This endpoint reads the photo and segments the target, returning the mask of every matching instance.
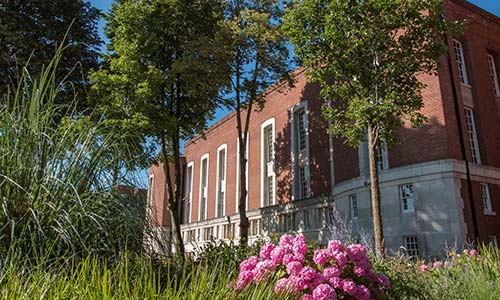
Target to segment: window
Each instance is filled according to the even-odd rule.
[[[183,223],[185,224],[190,222],[191,220],[191,210],[192,198],[193,180],[193,176],[194,162],[190,162],[189,164],[188,162],[187,168],[185,174],[185,188],[183,202]]]
[[[285,232],[289,232],[295,230],[295,212],[291,213],[289,213],[285,215]]]
[[[291,108],[290,118],[291,130],[290,140],[291,146],[292,170],[292,200],[299,199],[304,199],[310,197],[310,185],[309,162],[309,151],[308,147],[309,143],[308,136],[308,115],[307,111],[308,101],[302,100]]]
[[[480,184],[481,190],[481,198],[483,202],[484,208],[484,213],[491,213],[493,212],[492,207],[488,184],[484,183],[482,183]]]
[[[414,210],[414,198],[413,187],[410,183],[405,185],[400,185],[399,188],[400,192],[400,196],[402,211],[405,212],[413,212]]]
[[[351,219],[358,219],[359,214],[358,209],[358,205],[357,198],[356,194],[349,195],[349,197],[350,211]]]
[[[208,176],[209,160],[209,156],[210,155],[206,154],[201,158],[200,183],[200,190],[199,213],[199,220],[205,220],[207,216],[207,210],[206,212],[208,197]]]
[[[297,125],[298,131],[297,129],[298,137],[297,135],[298,146],[298,150],[301,151],[307,148],[307,116],[305,110],[302,110],[297,113]]]
[[[407,255],[414,258],[419,256],[419,249],[418,238],[415,236],[406,236],[403,238],[404,242],[404,246],[406,250]]]
[[[304,199],[309,197],[309,179],[308,168],[305,166],[303,166],[299,168],[299,179],[300,195],[301,199]]]
[[[254,220],[250,220],[250,235],[253,236],[257,236],[261,234],[261,219],[252,219]]]
[[[216,216],[220,217],[224,216],[225,212],[226,190],[226,163],[227,157],[226,155],[227,145],[223,145],[218,148],[217,172],[217,202],[216,200],[217,205],[217,209]]]
[[[261,172],[262,176],[261,189],[262,192],[261,197],[261,205],[264,207],[276,204],[275,203],[275,184],[274,161],[274,118],[267,121],[262,125],[261,132],[262,150],[261,148],[262,156],[262,161]]]
[[[379,144],[376,149],[376,158],[377,166],[378,170],[383,170],[388,169],[387,147],[387,143],[384,141],[382,141],[380,146]]]
[[[307,230],[311,228],[310,211],[306,209],[306,210],[303,211],[303,215],[304,229]]]
[[[500,89],[497,74],[496,66],[494,57],[491,54],[487,54],[488,61],[490,74],[492,82],[493,89],[496,96],[500,96]]]
[[[239,205],[241,192],[240,179],[240,156],[239,158],[240,150],[240,146],[238,138],[236,140],[237,145],[236,166],[236,212],[239,212]],[[246,163],[246,185],[247,193],[245,206],[248,210],[248,193],[249,161],[249,133],[247,133],[247,139],[245,156],[247,160]]]
[[[150,176],[149,178],[149,182],[148,199],[148,205],[150,209],[153,205],[153,201],[154,185],[154,176]]]
[[[465,112],[467,132],[472,160],[473,163],[480,164],[481,162],[478,142],[477,133],[475,125],[474,115],[473,110],[469,108],[465,108]]]
[[[456,40],[453,40],[453,45],[456,59],[459,76],[460,81],[462,84],[469,85],[469,81],[468,79],[467,72],[462,44],[462,43]]]

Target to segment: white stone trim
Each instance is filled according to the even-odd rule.
[[[235,198],[236,207],[235,211],[239,213],[239,200],[240,196],[239,189],[240,167],[240,162],[239,157],[240,148],[239,139],[237,136],[236,141],[237,148],[236,159],[236,187],[235,191],[236,199]],[[249,176],[249,160],[250,162],[249,155],[249,150],[250,134],[248,131],[247,135],[246,150],[246,157],[247,161],[246,170],[246,187],[247,191],[246,204],[246,210],[248,210],[249,194],[248,184]]]
[[[265,176],[264,168],[268,168],[264,161],[265,151],[264,144],[265,146],[264,139],[264,130],[267,126],[272,125],[272,136],[273,144],[275,143],[275,136],[276,138],[275,132],[276,128],[275,127],[275,119],[274,117],[267,120],[261,124],[261,131],[260,129],[261,137],[261,207],[264,207],[264,174]],[[275,201],[276,197],[276,175],[274,174],[272,175],[273,179],[273,199],[270,199],[269,204],[273,205],[277,202]],[[275,155],[275,150],[273,145],[273,155]],[[274,162],[274,157],[273,160]]]
[[[193,200],[193,195],[194,177],[195,163],[196,162],[192,161],[188,163],[186,169],[186,175],[188,172],[189,168],[192,168],[192,171],[190,180],[190,184],[189,199],[188,198],[190,208],[188,222],[192,222],[192,217],[193,203],[192,198]]]
[[[297,171],[301,167],[305,167],[307,171],[308,196],[310,196],[311,189],[310,186],[310,171],[309,164],[310,156],[309,125],[309,119],[308,100],[302,100],[294,105],[290,110],[290,124],[291,130],[290,134],[291,148],[291,164],[292,200],[302,199],[301,195],[300,176]],[[306,124],[305,128],[306,132],[306,146],[304,150],[297,152],[297,142],[298,130],[295,118],[295,114],[302,109],[306,116]],[[299,178],[297,181],[297,175]]]
[[[209,157],[210,157],[209,153],[205,153],[200,159],[200,173],[199,188],[198,217],[198,221],[201,221],[201,204],[203,192],[202,185],[203,171],[203,160],[207,158],[207,171],[206,169],[207,175],[207,183],[206,181],[207,196],[205,200],[205,206],[204,217],[205,221],[207,219],[208,203],[208,197],[209,177],[209,169],[210,161]]]

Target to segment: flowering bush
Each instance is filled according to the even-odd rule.
[[[373,273],[365,246],[352,244],[346,247],[338,240],[330,241],[326,249],[319,249],[311,253],[303,235],[283,235],[278,245],[268,243],[262,246],[259,256],[252,256],[240,264],[240,272],[237,280],[229,285],[239,292],[245,289],[252,283],[257,284],[274,274],[277,280],[274,289],[275,293],[292,295],[295,299],[308,300],[353,299],[364,300],[385,298],[385,290],[389,288],[390,284],[388,277],[383,274]]]

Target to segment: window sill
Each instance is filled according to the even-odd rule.
[[[484,213],[483,211],[484,215],[491,216],[495,216],[497,215],[496,212],[492,211],[484,211]]]
[[[469,84],[464,83],[460,82],[461,86],[471,89],[471,85]]]

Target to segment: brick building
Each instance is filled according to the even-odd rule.
[[[425,75],[420,79],[428,85],[423,94],[425,106],[422,111],[429,121],[420,128],[405,127],[398,132],[402,143],[392,148],[381,147],[378,157],[381,193],[381,205],[386,247],[396,252],[403,245],[411,255],[431,256],[439,254],[446,243],[461,246],[467,241],[474,240],[476,231],[481,242],[495,241],[500,234],[500,159],[500,89],[497,74],[500,64],[500,18],[462,0],[451,0],[445,5],[448,18],[467,21],[467,30],[463,35],[448,40],[452,64],[444,56],[437,76]],[[372,229],[367,144],[363,143],[356,149],[350,148],[326,133],[328,125],[321,115],[322,100],[319,95],[319,85],[306,81],[303,68],[295,72],[297,82],[294,88],[283,91],[269,91],[265,108],[261,111],[253,113],[250,126],[248,150],[248,195],[247,204],[251,238],[272,233],[300,232],[310,239],[325,242],[330,238],[329,226],[334,208],[352,222],[354,228]],[[181,229],[188,249],[211,239],[238,239],[238,146],[235,114],[231,113],[208,129],[205,138],[195,138],[185,144],[186,166],[184,180],[183,224]],[[154,196],[164,197],[155,191]]]

